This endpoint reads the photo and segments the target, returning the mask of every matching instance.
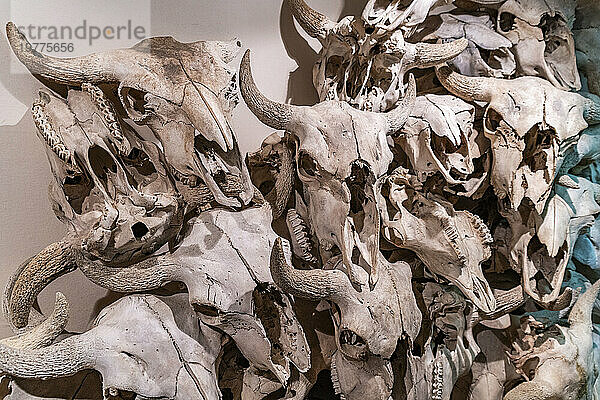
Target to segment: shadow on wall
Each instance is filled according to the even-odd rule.
[[[299,65],[297,69],[290,73],[288,81],[286,97],[286,102],[296,105],[313,105],[318,102],[318,95],[312,84],[313,80],[312,73],[314,65],[317,59],[318,55],[301,35],[296,28],[292,14],[287,1],[283,1],[280,14],[280,32],[282,40],[288,56],[294,60]],[[345,17],[351,15],[359,18],[368,0],[360,0],[358,1],[346,0],[341,13],[337,20]]]

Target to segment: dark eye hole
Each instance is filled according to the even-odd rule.
[[[193,306],[194,311],[208,317],[217,317],[221,314],[220,313],[219,309],[214,306],[209,304],[205,304],[195,303]]]
[[[318,168],[316,163],[312,157],[308,154],[303,152],[300,156],[299,162],[299,166],[300,172],[306,176],[314,177],[318,175],[317,170]]]
[[[135,121],[138,121],[148,116],[150,111],[147,106],[145,98],[146,93],[137,89],[128,87],[122,87],[120,94],[122,104],[130,118],[131,118]]]
[[[498,129],[503,118],[502,117],[499,113],[492,108],[491,107],[487,110],[485,118],[485,128],[492,132],[496,131]]]
[[[340,349],[343,354],[347,357],[357,360],[366,360],[368,357],[368,351],[366,343],[364,339],[351,330],[345,329],[340,332],[339,339]]]
[[[515,17],[516,16],[512,14],[507,12],[504,12],[500,15],[499,20],[499,27],[501,31],[506,32],[507,32],[513,29],[514,25]]]

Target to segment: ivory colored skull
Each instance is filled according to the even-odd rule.
[[[504,396],[504,400],[552,400],[591,399],[595,398],[593,387],[598,379],[598,372],[594,365],[591,316],[594,303],[600,287],[600,280],[580,296],[570,312],[567,327],[553,325],[547,329],[532,317],[523,317],[518,337],[513,343],[511,358],[518,372],[525,378],[525,382],[519,384]]]
[[[440,22],[433,32],[427,35],[422,39],[440,39],[445,41],[463,38],[467,38],[469,43],[466,49],[450,62],[462,74],[469,76],[487,76],[499,78],[512,76],[516,70],[516,60],[511,50],[512,42],[494,30],[494,24],[488,14],[473,15],[456,12],[444,12],[439,15]],[[435,23],[432,17],[431,24]]]
[[[399,28],[410,29],[415,27],[422,23],[426,18],[431,8],[438,3],[444,3],[446,0],[413,0],[408,7],[402,9],[403,2],[399,0],[369,0],[364,9],[361,17],[366,25],[387,31],[393,31]]]
[[[156,148],[151,144],[138,139],[129,132],[124,133],[121,124],[116,120],[109,103],[99,88],[85,83],[80,90],[70,90],[65,101],[46,90],[41,90],[32,110],[40,138],[45,144],[55,179],[54,199],[59,216],[71,226],[74,235],[83,238],[81,245],[85,253],[106,263],[122,265],[138,261],[152,252],[174,236],[181,216],[181,204],[172,182],[167,179]]]
[[[548,198],[551,186],[563,160],[563,155],[560,151],[560,146],[577,137],[587,126],[598,122],[598,104],[577,94],[565,92],[554,87],[545,81],[535,77],[524,77],[511,80],[504,80],[492,78],[471,78],[452,72],[446,66],[437,70],[438,78],[449,91],[466,100],[475,100],[488,102],[484,119],[484,134],[490,139],[492,152],[491,183],[498,198],[505,203],[507,209],[516,210],[525,198],[531,202],[538,213],[542,212]]]
[[[243,58],[240,70],[241,92],[251,111],[264,123],[273,128],[286,130],[297,140],[296,161],[299,176],[304,188],[304,199],[307,204],[311,228],[319,242],[322,261],[326,262],[330,257],[341,253],[343,262],[353,282],[352,267],[355,247],[362,258],[362,266],[370,273],[372,285],[376,282],[379,253],[379,217],[374,187],[378,178],[385,174],[392,159],[392,153],[387,142],[387,135],[397,131],[407,119],[413,104],[416,90],[414,80],[410,80],[405,99],[393,110],[386,113],[377,113],[357,110],[342,101],[327,101],[311,107],[279,104],[267,99],[258,91],[251,74],[249,52]]]
[[[96,84],[111,84],[128,116],[138,124],[149,126],[161,143],[170,172],[186,186],[206,185],[218,203],[226,206],[237,207],[248,204],[254,193],[247,169],[241,157],[235,136],[229,122],[232,110],[237,103],[236,74],[225,64],[234,58],[241,46],[240,41],[224,42],[200,41],[182,44],[171,37],[156,37],[146,39],[130,48],[110,51],[67,59],[49,57],[32,50],[32,46],[13,24],[9,22],[7,29],[9,40],[15,54],[30,71],[54,82],[70,86],[78,86],[85,82]],[[226,184],[229,178],[237,181],[238,190],[234,193],[227,193]]]
[[[484,117],[484,134],[490,139],[492,152],[491,183],[500,203],[500,212],[508,219],[512,232],[512,243],[510,247],[511,268],[523,274],[524,290],[537,301],[550,302],[557,299],[567,260],[561,256],[568,253],[564,251],[556,257],[558,250],[547,247],[547,241],[532,240],[548,202],[556,176],[561,169],[566,153],[565,148],[576,141],[587,126],[598,122],[598,104],[577,94],[565,92],[538,78],[524,77],[511,80],[503,80],[492,78],[469,78],[453,72],[444,67],[437,70],[439,80],[451,92],[467,100],[476,100],[489,102]],[[541,269],[549,287],[533,288],[529,281]],[[538,284],[542,283],[538,275]]]
[[[556,87],[565,90],[580,90],[581,84],[576,64],[575,47],[571,30],[575,14],[575,0],[508,0],[502,4],[498,10],[497,30],[512,42],[512,47],[517,63],[517,71],[520,76],[538,76],[546,79]]]
[[[81,265],[80,269],[93,282],[112,291],[127,293],[156,289],[169,282],[177,281],[186,284],[190,303],[201,321],[229,335],[252,367],[265,373],[272,373],[273,379],[285,385],[291,374],[291,362],[300,372],[305,372],[309,367],[310,352],[302,329],[297,320],[291,300],[276,288],[269,273],[269,250],[277,237],[271,228],[271,210],[268,206],[248,208],[240,211],[216,209],[203,212],[189,222],[186,228],[187,233],[178,247],[171,252],[160,254],[127,268],[115,268],[89,262]]]
[[[339,270],[342,263],[340,256],[331,264],[334,270],[302,270],[293,268],[288,262],[284,253],[280,239],[275,242],[271,256],[271,273],[276,284],[285,292],[297,297],[315,301],[326,300],[332,303],[331,311],[335,329],[336,351],[332,358],[332,378],[335,390],[349,400],[366,398],[388,400],[392,391],[394,376],[391,367],[390,359],[395,350],[399,339],[406,338],[410,344],[419,332],[421,321],[421,316],[411,289],[411,269],[405,262],[390,263],[380,258],[380,270],[381,278],[373,290],[364,289],[360,292],[356,291],[345,273]],[[365,271],[355,265],[354,277],[366,287],[369,279]]]
[[[465,210],[456,211],[451,204],[433,194],[421,192],[415,177],[411,177],[406,170],[398,168],[383,183],[380,194],[386,201],[380,201],[384,206],[379,210],[382,214],[384,237],[397,247],[413,250],[431,272],[442,276],[458,287],[468,299],[485,312],[492,312],[496,306],[495,299],[481,268],[481,263],[489,258],[491,254],[490,244],[492,240],[489,230],[483,221],[477,216]]]
[[[101,373],[104,397],[116,396],[120,393],[133,393],[142,398],[203,399],[219,399],[221,394],[216,381],[215,361],[218,354],[181,331],[176,324],[172,312],[166,304],[151,295],[136,295],[123,298],[101,311],[90,330],[82,334],[69,337],[55,344],[35,350],[18,349],[0,345],[2,357],[0,363],[0,370],[15,377],[38,379],[65,377],[87,369],[95,369]]]
[[[430,317],[434,323],[434,332],[440,332],[444,337],[443,344],[437,346],[431,374],[431,390],[430,395],[432,400],[449,400],[456,382],[459,378],[470,370],[474,360],[480,351],[479,347],[473,336],[470,318],[471,312],[462,295],[449,288],[436,291],[431,298],[426,300],[432,300],[428,305]]]
[[[453,96],[430,95],[417,97],[410,117],[394,139],[409,159],[411,168],[422,183],[434,173],[440,173],[449,186],[455,188],[460,184],[461,191],[467,195],[472,193],[480,187],[487,175],[487,171],[475,171],[474,159],[482,157],[482,151],[478,138],[478,132],[473,128],[474,112],[474,107],[458,98]]]
[[[413,68],[426,68],[453,58],[464,50],[468,42],[463,39],[449,43],[439,44],[420,43],[414,44],[405,42],[402,31],[393,28],[403,21],[414,23],[425,18],[429,9],[434,3],[429,0],[415,0],[403,14],[405,19],[392,17],[392,12],[398,5],[397,1],[381,6],[378,1],[370,1],[365,8],[362,20],[349,16],[344,18],[337,24],[311,8],[302,0],[291,0],[290,5],[295,18],[308,34],[320,40],[323,47],[313,70],[313,82],[321,101],[330,100],[338,100],[347,102],[354,107],[362,110],[382,112],[392,109],[396,103],[404,94],[403,82],[405,73]],[[392,18],[396,21],[390,25],[387,21]],[[384,14],[379,13],[380,8],[387,10]]]

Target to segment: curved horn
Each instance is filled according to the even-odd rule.
[[[55,82],[70,84],[75,83],[79,84],[86,81],[94,83],[113,80],[117,80],[108,73],[109,69],[105,60],[102,68],[98,55],[94,54],[80,57],[68,58],[57,58],[44,55],[35,50],[25,37],[12,22],[7,22],[6,29],[8,39],[13,51],[18,58],[27,68],[31,73],[37,75]]]
[[[37,349],[51,345],[58,335],[62,333],[68,321],[69,315],[69,304],[63,293],[57,292],[53,312],[47,319],[35,327],[21,334],[0,340],[0,343],[16,349]]]
[[[10,323],[18,329],[27,326],[30,310],[38,295],[45,287],[57,278],[76,269],[81,256],[76,246],[68,239],[51,244],[22,266],[14,273],[5,290],[4,296],[5,306],[5,312]]]
[[[508,392],[503,398],[503,400],[537,400],[554,399],[557,391],[553,389],[551,385],[544,382],[528,381],[530,382],[523,382]]]
[[[79,268],[86,277],[95,284],[109,290],[120,293],[130,293],[151,290],[159,288],[166,283],[182,279],[177,273],[179,269],[177,265],[170,262],[163,256],[149,258],[138,263],[124,268],[110,267],[97,262],[91,262],[85,261],[80,264]]]
[[[347,277],[342,271],[336,270],[323,270],[319,269],[309,270],[303,270],[295,269],[287,263],[283,250],[281,238],[277,238],[272,249],[270,261],[270,270],[274,281],[281,290],[297,297],[316,301],[326,299],[333,300],[341,293],[349,291],[349,282]]]
[[[300,107],[275,102],[268,99],[259,91],[253,79],[250,63],[250,50],[246,50],[241,62],[239,74],[240,86],[240,90],[243,98],[250,109],[260,121],[271,128],[283,130],[287,129],[288,124],[293,120],[294,112]]]
[[[584,107],[584,118],[588,124],[596,124],[600,123],[600,104],[589,98],[585,100]]]
[[[95,356],[88,355],[90,352],[90,344],[85,342],[78,336],[73,336],[47,347],[33,350],[19,349],[0,344],[0,371],[9,375],[22,378],[41,379],[55,378],[69,376],[73,375],[85,369],[92,369],[95,365]]]
[[[312,37],[320,39],[324,39],[329,32],[336,24],[326,16],[312,9],[306,4],[304,0],[290,0],[288,2],[294,17],[305,31]]]
[[[568,320],[571,326],[580,325],[588,326],[591,331],[592,324],[592,312],[596,298],[600,289],[600,279],[582,294],[578,298],[570,312]]]
[[[452,71],[448,66],[441,66],[436,69],[436,74],[438,79],[447,90],[457,96],[469,101],[479,100],[480,101],[490,102],[493,94],[496,80],[495,78],[482,77],[468,77]]]
[[[406,53],[403,59],[403,65],[405,70],[415,67],[420,68],[426,68],[434,66],[452,59],[456,57],[466,49],[469,43],[467,39],[462,38],[451,42],[434,44],[430,43],[420,43],[414,44],[406,43]]]
[[[389,128],[388,130],[388,134],[395,133],[404,125],[411,113],[416,99],[416,83],[413,74],[410,74],[408,87],[405,95],[399,104],[397,104],[395,108],[389,111],[384,114],[387,120]]]

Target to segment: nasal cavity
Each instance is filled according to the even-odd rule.
[[[143,223],[142,222],[138,222],[133,225],[132,225],[131,229],[133,234],[136,239],[140,239],[146,235],[149,231],[148,227]]]
[[[108,177],[107,174],[109,171],[113,173],[117,173],[117,167],[115,162],[111,154],[100,146],[95,145],[90,147],[88,151],[88,158],[94,175],[100,179],[105,187],[106,189]]]

